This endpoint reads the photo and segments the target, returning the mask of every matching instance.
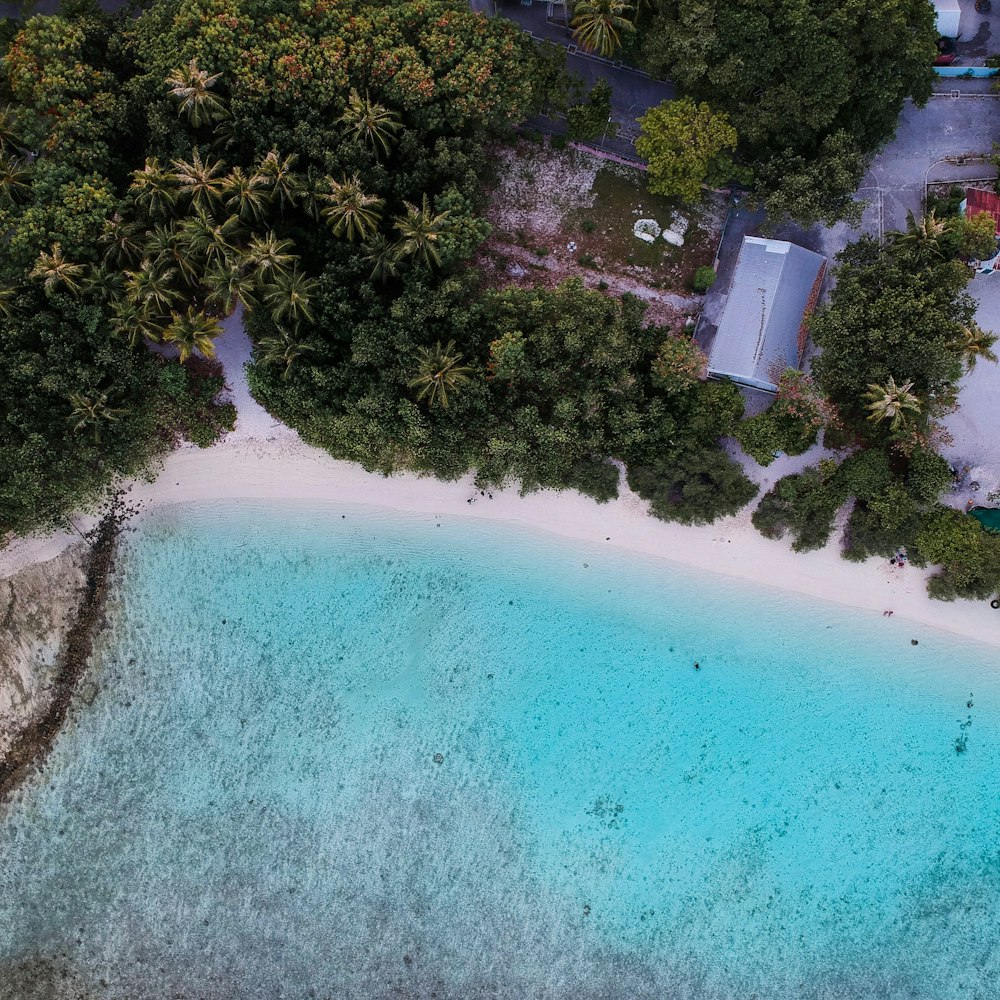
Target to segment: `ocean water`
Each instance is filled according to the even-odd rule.
[[[784,1000],[797,999],[992,1000],[1000,995],[1000,673],[996,651],[931,630],[622,554],[606,543],[566,543],[502,524],[351,508],[292,509],[246,504],[185,507],[149,515],[126,541],[88,705],[82,699],[44,769],[0,813],[0,999],[309,998]]]

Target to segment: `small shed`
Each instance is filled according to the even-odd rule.
[[[959,0],[931,0],[935,9],[937,30],[940,37],[957,38],[960,33],[961,8]]]
[[[966,199],[960,207],[967,218],[983,213],[991,214],[994,219],[996,236],[1000,237],[1000,196],[994,192],[970,188],[966,192]]]
[[[805,346],[806,336],[804,321],[817,302],[825,273],[827,258],[790,242],[756,237],[744,237],[709,359],[708,375],[775,393],[778,379],[786,368],[798,366]]]

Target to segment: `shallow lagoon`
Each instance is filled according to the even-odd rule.
[[[60,739],[45,773],[0,814],[0,997],[194,998],[588,997],[786,1000],[790,998],[993,998],[1000,978],[1000,784],[1000,689],[996,651],[929,630],[622,554],[611,547],[552,540],[505,525],[335,507],[294,511],[246,504],[184,508],[152,515],[127,542],[104,650],[91,676],[100,689]]]

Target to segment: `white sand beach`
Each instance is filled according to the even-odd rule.
[[[901,569],[880,558],[859,566],[841,559],[836,542],[817,552],[796,555],[785,542],[765,539],[751,526],[749,509],[708,526],[690,527],[658,521],[647,514],[645,502],[626,492],[616,501],[601,505],[576,493],[546,491],[522,497],[512,488],[493,492],[493,500],[480,496],[470,477],[450,484],[405,473],[387,477],[367,473],[352,463],[332,460],[326,453],[303,443],[295,432],[277,423],[248,394],[241,370],[250,347],[236,317],[231,317],[218,347],[240,416],[236,431],[208,450],[186,445],[169,456],[154,483],[136,482],[129,498],[149,509],[164,505],[252,500],[367,505],[438,516],[499,520],[569,538],[600,543],[689,566],[862,609],[880,617],[887,610],[914,623],[914,638],[920,638],[919,624],[1000,646],[1000,614],[985,602],[935,602],[925,595],[926,572],[909,565]],[[0,552],[0,579],[28,565],[54,557],[80,536],[70,531],[49,536],[18,539]],[[93,521],[84,517],[77,522],[81,528]]]

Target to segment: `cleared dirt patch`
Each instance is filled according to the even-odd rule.
[[[554,285],[570,277],[580,277],[587,285],[618,294],[629,292],[649,302],[649,321],[677,327],[700,310],[702,298],[690,290],[695,268],[712,263],[725,218],[726,206],[722,196],[707,195],[700,206],[683,206],[647,192],[645,172],[572,149],[557,150],[545,145],[522,142],[496,150],[496,175],[487,215],[495,230],[480,252],[479,264],[497,285]],[[676,247],[659,238],[650,244],[635,237],[632,227],[640,219],[653,219],[664,229],[681,215],[689,221],[684,247]]]

